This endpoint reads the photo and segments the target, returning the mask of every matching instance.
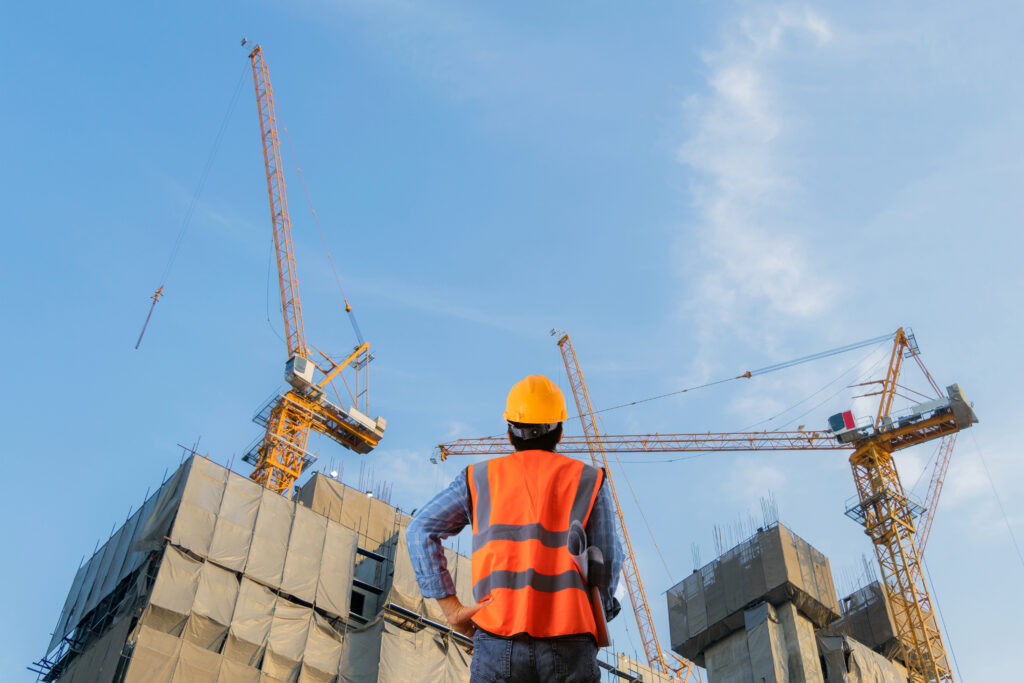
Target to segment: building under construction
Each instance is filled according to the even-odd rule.
[[[232,683],[431,682],[468,681],[473,642],[449,630],[436,601],[421,598],[403,536],[410,517],[386,502],[318,473],[288,499],[199,455],[192,455],[177,469],[77,572],[44,657],[32,667],[43,681],[104,683],[215,682]],[[669,681],[621,653],[600,663],[613,680]],[[469,558],[446,549],[448,565],[462,602],[473,603]]]
[[[844,600],[841,614],[827,557],[779,523],[765,528],[684,579],[667,592],[672,648],[706,669],[709,683],[745,683],[767,681],[791,681],[795,683],[906,683],[909,677],[894,645],[895,626],[876,582]]]

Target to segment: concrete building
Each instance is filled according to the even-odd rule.
[[[667,592],[672,649],[707,669],[708,683],[907,683],[906,670],[845,633],[827,629],[841,617],[828,559],[785,527],[777,524],[765,528],[680,582]]]

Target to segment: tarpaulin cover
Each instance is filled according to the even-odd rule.
[[[150,603],[142,620],[151,628],[175,636],[180,635],[192,608],[198,586],[200,573],[203,563],[193,558],[174,546],[169,546],[165,552],[150,599]]]
[[[445,680],[447,656],[443,642],[439,634],[432,629],[423,628],[417,631],[405,630],[385,621],[382,636],[379,676],[377,680],[381,683],[440,683]]]
[[[742,629],[710,645],[704,653],[705,666],[709,672],[714,672],[713,676],[709,673],[709,681],[716,683],[749,683],[754,680],[747,645],[747,634]]]
[[[296,502],[344,526],[360,533],[360,542],[362,546],[371,549],[384,543],[393,537],[397,527],[407,525],[411,518],[399,512],[396,508],[381,500],[367,496],[365,492],[347,486],[336,480],[320,474],[316,474],[293,496]]]
[[[330,522],[326,527],[323,551],[315,597],[315,603],[318,607],[335,616],[347,617],[349,613],[353,570],[356,549],[355,534],[336,523]]]
[[[124,683],[171,683],[178,656],[183,641],[176,637],[155,630],[144,625],[140,628]]]
[[[181,639],[142,626],[138,633],[133,654],[123,683],[258,683],[275,680],[256,669],[234,661]]]
[[[702,651],[710,645],[743,627],[742,608],[763,600],[777,606],[790,601],[817,626],[823,626],[838,618],[838,605],[827,557],[780,524],[759,531],[756,535],[689,576],[668,592],[670,635],[673,650],[698,663],[702,663]]]
[[[225,657],[255,667],[262,658],[273,619],[274,608],[277,600],[276,596],[267,588],[243,577],[241,581],[237,600],[228,635],[223,651]]]
[[[407,629],[382,617],[363,628],[346,634],[340,666],[340,682],[352,683],[468,683],[471,657],[468,647],[429,628]]]
[[[127,576],[141,565],[149,551],[162,547],[164,534],[169,530],[187,468],[192,464],[190,460],[172,475],[144,504],[77,572],[47,650],[52,651],[57,644]],[[143,539],[148,535],[157,540],[148,542]]]
[[[61,683],[95,683],[99,681],[112,681],[117,668],[122,658],[122,654],[131,623],[131,618],[123,617],[111,629],[85,649],[68,667],[57,681]]]
[[[234,610],[239,589],[239,583],[234,573],[210,563],[204,563],[200,571],[199,581],[191,614],[186,625],[184,635],[186,640],[209,650],[219,651],[227,634]]]
[[[191,467],[177,513],[170,537],[172,543],[185,547],[200,555],[208,556],[218,513],[220,508],[229,472],[226,468],[220,466],[204,458],[193,457]]]
[[[382,636],[384,625],[384,618],[379,618],[361,629],[351,630],[346,634],[343,644],[340,672],[340,680],[344,683],[367,683],[376,681],[380,664]]]
[[[747,637],[747,646],[753,680],[766,683],[796,683],[796,679],[790,678],[784,631],[778,620],[774,609],[770,603],[762,603],[744,612],[745,626]],[[709,681],[719,679],[709,667]]]
[[[333,680],[338,670],[342,653],[342,637],[318,614],[314,612],[304,650],[302,672],[300,679],[304,676],[313,678],[324,677],[329,681]]]
[[[263,659],[262,670],[274,676],[288,680],[297,677],[308,636],[309,627],[312,617],[312,610],[279,597],[276,603],[266,652]]]
[[[328,522],[326,517],[264,489],[254,482],[204,458],[192,456],[77,571],[47,652],[52,651],[67,634],[132,572],[140,567],[150,552],[162,550],[168,541],[215,563],[324,609],[333,616],[347,617],[349,611],[355,532],[343,529],[341,522]],[[321,481],[319,498],[325,511],[335,509],[337,519],[378,536],[387,535],[393,544],[398,522],[409,519],[391,506],[363,495],[353,495],[341,506],[342,494],[350,489],[323,477],[313,477]],[[206,623],[196,618],[191,635],[205,640]]]
[[[256,518],[263,495],[263,488],[250,479],[232,474],[228,476],[209,551],[209,557],[217,563],[239,572],[244,569],[251,545]]]
[[[907,673],[903,666],[889,660],[848,636],[819,634],[818,639],[821,657],[825,664],[827,683],[907,683]]]
[[[295,506],[282,496],[265,489],[261,494],[261,504],[256,518],[252,541],[245,570],[246,575],[256,580],[271,586],[279,586],[284,568],[285,554],[291,529]]]
[[[792,603],[784,603],[776,608],[776,614],[782,626],[786,645],[788,669],[792,681],[802,683],[824,683],[813,624],[805,617],[801,615]]]
[[[295,506],[292,528],[289,539],[281,584],[282,590],[310,603],[315,601],[328,519],[302,506]]]
[[[405,527],[398,534],[397,545],[394,551],[394,573],[386,600],[438,622],[445,623],[443,612],[436,601],[423,598],[415,576],[406,542]],[[444,550],[447,567],[455,585],[457,596],[463,604],[475,604],[476,600],[472,592],[472,580],[471,559],[446,548]]]
[[[895,622],[882,584],[877,581],[871,583],[843,599],[843,616],[827,628],[830,634],[847,635],[866,645],[877,652],[888,656],[897,655],[901,651],[896,634]]]

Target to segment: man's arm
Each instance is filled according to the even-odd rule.
[[[424,597],[436,599],[453,630],[464,635],[471,635],[474,629],[469,619],[485,604],[464,607],[456,596],[455,586],[447,567],[447,562],[441,541],[460,532],[470,521],[470,500],[465,470],[446,489],[442,491],[417,512],[405,531],[411,560],[418,584]]]
[[[609,586],[601,591],[602,602],[605,608],[606,619],[610,621],[618,612],[617,600],[614,599],[621,573],[624,555],[615,532],[614,519],[614,504],[607,482],[603,482],[596,499],[585,529],[589,544],[600,548],[605,559],[609,563],[610,577]]]

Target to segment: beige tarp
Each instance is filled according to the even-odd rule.
[[[247,478],[232,473],[228,476],[209,551],[209,557],[217,563],[239,572],[244,569],[251,545],[256,518],[262,498],[263,488],[255,482]]]
[[[386,600],[443,624],[447,623],[442,611],[435,600],[423,598],[417,583],[406,543],[405,528],[402,528],[398,538],[398,543],[395,552],[393,580]],[[463,604],[476,604],[472,591],[472,574],[470,558],[458,554],[446,547],[445,552],[447,568],[454,581],[457,595]]]
[[[173,474],[115,534],[111,539],[80,567],[74,578],[63,609],[48,647],[49,652],[78,624],[82,617],[97,606],[118,584],[125,577],[141,565],[148,551],[157,549],[162,546],[162,539],[169,527],[180,493],[180,486],[184,480],[184,471],[190,466],[189,462]],[[144,532],[156,538],[148,543],[142,540]],[[158,502],[165,504],[158,510]]]
[[[296,502],[346,527],[357,531],[360,535],[360,545],[373,551],[394,537],[397,527],[406,525],[411,518],[401,513],[394,507],[378,499],[367,496],[365,492],[347,486],[331,478],[317,473],[298,491],[294,498]]]
[[[139,630],[131,660],[124,683],[171,683],[178,655],[183,641],[171,635],[165,634],[143,625]]]
[[[263,671],[280,678],[290,680],[297,677],[304,651],[312,618],[312,610],[279,597],[276,603],[270,632],[262,666]]]
[[[280,495],[264,489],[257,518],[245,571],[246,575],[267,585],[276,586],[280,585],[295,506]]]
[[[258,669],[252,668],[178,638],[142,626],[139,631],[135,648],[124,683],[256,683],[279,680],[261,673]]]
[[[146,625],[161,632],[176,635],[180,635],[193,604],[198,586],[200,572],[203,563],[193,558],[174,546],[169,546],[165,552],[150,599],[150,604],[143,619]]]
[[[344,528],[334,522],[328,522],[326,529],[319,579],[316,590],[315,605],[334,616],[349,617],[350,601],[356,545],[354,532]]]
[[[204,458],[193,457],[192,464],[170,536],[171,542],[189,549],[202,556],[208,556],[216,522],[228,476],[228,470]]]
[[[208,650],[219,651],[227,634],[234,610],[239,589],[238,580],[233,573],[210,563],[204,563],[200,571],[199,581],[191,614],[186,625],[184,635],[185,639]]]
[[[331,627],[329,623],[318,614],[314,613],[308,634],[303,656],[303,675],[314,678],[326,676],[328,681],[333,680],[338,670],[343,647],[341,635]]]
[[[98,681],[111,681],[122,658],[122,653],[131,623],[131,619],[125,616],[100,638],[92,644],[73,661],[58,680],[58,683],[94,683]]]
[[[273,619],[274,608],[277,601],[276,596],[268,589],[244,577],[241,582],[237,601],[227,639],[223,649],[224,656],[249,666],[256,666],[262,658]]]
[[[443,642],[439,634],[432,629],[424,628],[417,631],[408,631],[385,621],[383,630],[380,654],[379,683],[442,683],[445,679],[447,656]]]
[[[342,683],[468,683],[471,657],[468,646],[458,643],[430,628],[408,629],[382,618],[359,630],[347,632],[344,642],[339,674]]]
[[[282,590],[306,602],[314,603],[328,519],[302,506],[295,506],[294,517],[288,545],[281,584]]]
[[[384,618],[379,618],[361,629],[348,631],[344,640],[339,674],[342,683],[367,683],[377,681],[381,652],[381,637],[384,626]]]

